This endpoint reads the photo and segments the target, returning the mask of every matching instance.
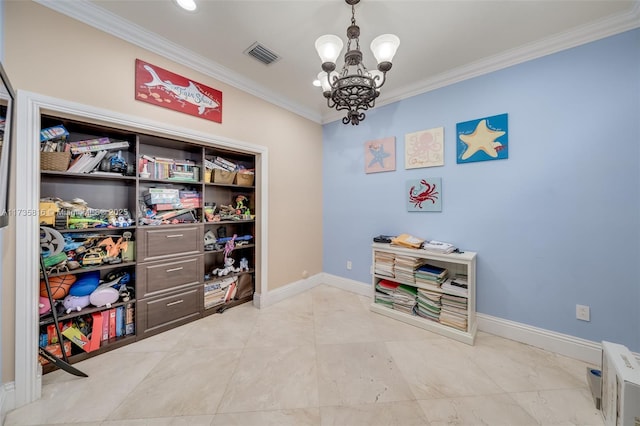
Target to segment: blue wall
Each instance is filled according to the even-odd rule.
[[[344,125],[339,121],[324,125],[323,192],[324,220],[324,272],[370,284],[371,240],[374,235],[408,233],[425,238],[452,242],[463,250],[478,252],[477,312],[595,341],[607,340],[620,343],[637,352],[640,348],[640,30],[634,30],[371,110],[359,126]],[[504,113],[509,113],[509,159],[456,165],[456,123]],[[404,134],[443,126],[445,130],[445,166],[404,170]],[[405,201],[405,181],[425,177],[442,177],[442,213],[407,212]],[[364,174],[364,141],[390,136],[396,136],[397,171]],[[591,322],[575,320],[575,304],[591,306]],[[353,270],[346,270],[346,260],[353,261]]]

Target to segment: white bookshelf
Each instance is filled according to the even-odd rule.
[[[477,328],[475,309],[476,289],[476,252],[468,252],[445,254],[434,253],[419,249],[411,249],[383,243],[372,243],[372,302],[369,310],[386,316],[442,335],[470,345],[474,344]],[[394,276],[381,275],[375,273],[376,252],[383,252],[395,255],[406,256],[426,260],[429,264],[447,269],[450,275],[463,274],[467,275],[468,286],[467,293],[467,326],[465,330],[460,329],[435,321],[393,309],[375,302],[376,284],[382,280],[386,280],[418,288],[424,288],[430,290],[435,289],[415,282],[408,282]],[[440,293],[447,294],[447,292],[441,289]],[[458,295],[453,293],[449,294]]]

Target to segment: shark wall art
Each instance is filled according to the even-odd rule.
[[[222,92],[191,80],[136,58],[135,85],[135,99],[203,118],[220,123],[222,122]]]

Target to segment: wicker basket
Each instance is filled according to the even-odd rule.
[[[232,184],[236,175],[236,172],[225,171],[220,169],[214,169],[214,177],[213,181],[216,183],[227,184]]]
[[[237,173],[235,178],[236,180],[236,184],[239,186],[252,186],[254,181],[254,174],[252,173]]]
[[[66,171],[69,165],[71,157],[71,152],[41,152],[40,159],[40,166],[41,170],[58,171]]]

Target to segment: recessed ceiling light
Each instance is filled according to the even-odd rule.
[[[194,11],[196,8],[196,4],[194,0],[175,0],[178,5],[184,9],[188,11]]]

